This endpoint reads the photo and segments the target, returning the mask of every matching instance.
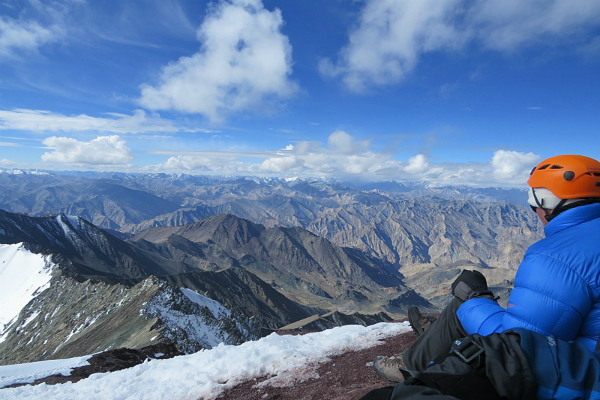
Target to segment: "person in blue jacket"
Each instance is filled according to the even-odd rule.
[[[535,210],[545,227],[546,238],[532,245],[527,251],[518,269],[506,309],[501,308],[494,300],[480,297],[466,300],[458,309],[457,314],[463,327],[469,334],[476,333],[483,335],[519,327],[543,334],[551,334],[562,340],[577,340],[591,350],[595,350],[600,330],[600,202],[600,162],[581,156],[557,156],[544,161],[534,168],[528,182],[530,186],[528,202]]]
[[[374,390],[365,395],[361,400],[411,400],[494,399],[509,399],[600,399],[600,352],[591,352],[586,346],[576,341],[567,342],[550,335],[544,335],[521,328],[516,328],[502,333],[496,333],[486,336],[474,334],[456,341],[451,350],[443,359],[421,372],[417,371],[404,370],[405,381],[396,385]]]
[[[505,310],[496,302],[483,275],[476,271],[463,271],[451,286],[455,298],[442,312],[439,319],[420,335],[416,342],[399,357],[377,357],[374,362],[375,369],[383,377],[391,381],[402,381],[399,368],[423,371],[437,355],[448,351],[454,340],[471,334],[488,335],[516,328],[523,328],[545,335],[553,335],[562,340],[569,341],[576,340],[591,351],[595,350],[600,332],[600,162],[588,157],[577,155],[561,155],[544,160],[532,170],[528,183],[530,187],[528,202],[544,224],[546,238],[530,246],[516,274],[514,285]]]

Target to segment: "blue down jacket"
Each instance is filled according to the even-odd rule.
[[[506,310],[490,299],[477,298],[466,301],[457,311],[458,317],[466,331],[470,334],[476,333],[486,335],[514,328],[523,328],[546,335],[553,335],[565,341],[576,340],[594,352],[600,331],[600,203],[578,207],[565,211],[549,222],[545,228],[546,238],[532,245],[527,251],[516,275],[514,285]]]
[[[552,336],[543,336],[520,328],[514,330],[521,336],[520,345],[527,360],[535,381],[538,387],[537,394],[537,399],[600,399],[600,352],[592,353],[581,344],[576,342],[567,342],[556,339]]]

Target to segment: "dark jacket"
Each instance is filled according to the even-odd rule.
[[[516,275],[514,286],[509,299],[507,309],[502,308],[494,301],[483,298],[477,298],[466,301],[458,310],[457,314],[465,330],[470,334],[476,333],[484,335],[516,328],[524,328],[546,335],[550,334],[567,341],[576,340],[594,351],[600,331],[600,204],[591,204],[574,208],[563,212],[547,224],[545,228],[546,238],[532,245],[526,253]]]

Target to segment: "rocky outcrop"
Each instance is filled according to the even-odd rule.
[[[21,312],[18,318],[3,335],[0,345],[0,364],[11,364],[50,359],[68,358],[121,347],[140,348],[157,344],[174,344],[180,351],[188,353],[215,346],[219,343],[236,344],[259,337],[250,320],[236,315],[215,301],[193,292],[187,294],[181,289],[152,276],[132,287],[89,281],[80,282],[58,274],[52,281],[49,288],[33,299]]]
[[[171,358],[183,354],[174,344],[163,344],[161,343],[137,349],[121,348],[105,351],[91,356],[87,361],[88,365],[74,368],[69,375],[58,374],[38,379],[30,383],[13,384],[4,388],[6,388],[30,385],[36,385],[44,383],[50,385],[70,382],[74,383],[86,378],[93,374],[113,372],[132,367],[148,360],[158,360]]]

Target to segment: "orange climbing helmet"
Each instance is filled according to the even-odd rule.
[[[600,197],[600,162],[594,159],[585,156],[577,155],[560,155],[546,159],[532,169],[528,183],[531,188],[545,188],[549,190],[557,197],[561,199],[574,199]]]

